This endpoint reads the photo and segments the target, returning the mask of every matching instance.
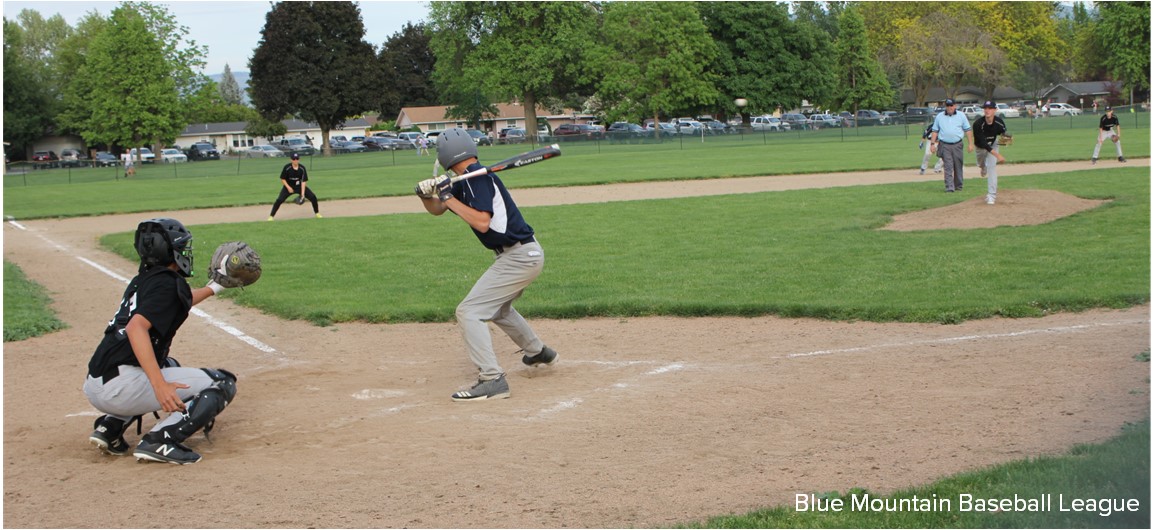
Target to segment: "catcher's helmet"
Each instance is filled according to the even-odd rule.
[[[472,138],[463,128],[452,128],[443,131],[438,135],[437,146],[437,155],[438,161],[443,168],[450,169],[455,165],[469,158],[478,158],[478,152],[476,144]]]
[[[135,247],[141,259],[140,272],[154,266],[165,266],[176,262],[180,274],[185,277],[193,276],[193,258],[192,235],[181,222],[170,218],[155,218],[143,221],[139,224],[135,234]]]

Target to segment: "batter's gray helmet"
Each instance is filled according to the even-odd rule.
[[[478,152],[477,147],[471,136],[462,128],[452,128],[443,131],[438,135],[437,146],[437,158],[442,167],[448,170],[457,164],[469,158],[478,158]]]

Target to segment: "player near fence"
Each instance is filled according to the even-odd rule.
[[[103,414],[96,419],[89,441],[104,452],[118,457],[132,453],[139,460],[186,464],[198,462],[202,457],[182,442],[199,430],[210,431],[217,417],[235,397],[237,378],[227,370],[206,368],[183,368],[169,354],[173,339],[194,306],[227,287],[242,286],[209,273],[212,280],[204,287],[193,290],[185,279],[193,275],[192,235],[177,219],[157,218],[140,222],[135,233],[134,244],[140,258],[139,273],[130,280],[117,310],[90,360],[83,390],[90,403]],[[146,414],[158,411],[171,413],[141,438],[133,450],[123,436],[129,426]],[[259,258],[250,249],[243,258],[236,244],[225,244],[214,255],[214,267],[222,269],[226,260],[247,266],[255,263],[256,277],[259,277]]]
[[[551,365],[557,360],[557,353],[543,343],[525,319],[512,305],[540,274],[544,265],[544,251],[500,178],[492,171],[474,178],[455,182],[443,175],[420,182],[415,190],[428,213],[439,216],[449,210],[467,223],[483,246],[495,253],[494,262],[475,284],[456,310],[456,316],[470,359],[479,368],[478,380],[471,388],[454,393],[451,397],[454,401],[475,401],[510,397],[509,385],[494,351],[488,322],[492,322],[505,332],[523,351],[522,363],[529,366]],[[477,146],[464,129],[454,128],[443,131],[438,138],[437,158],[439,165],[459,176],[485,167],[479,163]]]
[[[984,175],[988,180],[988,191],[985,204],[994,205],[996,200],[998,183],[997,164],[1006,162],[1004,156],[999,152],[1000,138],[1010,139],[1004,120],[997,115],[997,105],[992,101],[986,101],[983,106],[983,115],[976,119],[972,127],[975,142],[977,162]]]
[[[294,194],[298,195],[297,204],[303,204],[304,199],[308,199],[311,204],[316,218],[322,218],[319,209],[318,198],[308,184],[308,176],[306,168],[300,164],[298,153],[292,153],[290,162],[284,166],[280,175],[281,189],[267,220],[273,221],[278,210],[288,197]]]
[[[924,129],[919,145],[919,149],[924,151],[920,171],[920,175],[924,175],[929,161],[932,156],[936,158],[936,162],[933,169],[935,173],[942,172],[943,160],[934,155],[937,151],[937,144],[931,141],[933,122]]]
[[[1115,145],[1115,149],[1117,153],[1117,158],[1119,162],[1127,162],[1122,153],[1121,140],[1121,128],[1118,119],[1110,105],[1105,108],[1105,113],[1100,119],[1097,136],[1097,142],[1093,152],[1091,161],[1093,165],[1097,163],[1100,150],[1104,140],[1111,140]]]

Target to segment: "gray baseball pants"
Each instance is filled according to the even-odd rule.
[[[963,169],[964,165],[963,142],[960,141],[954,144],[949,144],[939,141],[938,153],[944,163],[944,182],[946,191],[962,190],[963,186]]]
[[[541,246],[536,242],[514,245],[496,256],[493,264],[475,284],[469,293],[456,309],[456,315],[470,359],[479,368],[479,380],[490,380],[498,378],[504,373],[494,351],[488,322],[492,321],[501,329],[528,355],[536,355],[542,351],[543,344],[524,318],[511,305],[540,274],[543,268],[545,256]]]
[[[1099,137],[1092,156],[1093,159],[1098,159],[1101,147],[1104,141],[1110,141],[1110,138],[1114,135],[1114,131],[1105,131],[1100,129]],[[1121,140],[1118,142],[1114,142],[1118,157],[1122,157]]]
[[[89,401],[98,410],[127,423],[132,417],[162,410],[161,406],[157,400],[149,379],[141,367],[128,365],[119,366],[120,375],[105,383],[102,378],[88,376],[83,386],[83,390]],[[166,381],[182,383],[190,388],[176,388],[177,395],[186,403],[203,391],[213,385],[214,381],[207,373],[199,368],[172,367],[160,369]],[[151,431],[156,431],[182,420],[182,414],[174,413],[157,423]]]
[[[985,149],[977,149],[977,160],[979,167],[984,169],[988,183],[987,201],[993,201],[996,199],[998,183],[997,170],[997,157],[992,154],[999,151],[998,145],[993,145],[991,153]]]

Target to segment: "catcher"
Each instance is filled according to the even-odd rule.
[[[307,183],[308,177],[306,168],[299,163],[299,153],[293,153],[289,164],[284,166],[280,175],[281,189],[267,220],[272,222],[280,207],[288,197],[294,194],[299,194],[295,204],[303,204],[305,199],[310,200],[316,218],[323,218],[319,211],[318,198]]]
[[[1117,154],[1117,158],[1119,162],[1127,162],[1122,153],[1121,142],[1121,129],[1118,118],[1114,114],[1113,109],[1110,105],[1105,108],[1105,114],[1101,117],[1098,132],[1097,143],[1094,149],[1091,162],[1094,166],[1097,162],[1102,144],[1105,139],[1109,139],[1114,143]]]
[[[1008,145],[1013,139],[1007,132],[1005,123],[1001,117],[997,116],[997,105],[992,101],[986,101],[983,106],[983,115],[975,121],[972,127],[974,132],[977,160],[982,176],[988,179],[988,191],[985,204],[994,205],[996,200],[998,179],[996,167],[998,163],[1004,163],[1005,159],[999,151],[1000,145]]]
[[[96,419],[89,441],[107,454],[118,456],[132,454],[139,460],[186,464],[198,462],[202,457],[182,442],[199,430],[211,431],[215,419],[235,397],[237,377],[227,370],[207,368],[184,368],[168,355],[172,341],[193,306],[226,288],[248,285],[260,277],[260,257],[243,243],[225,243],[217,252],[210,267],[210,280],[205,287],[191,289],[186,279],[193,275],[192,235],[178,220],[166,218],[141,221],[135,233],[135,247],[140,257],[139,273],[131,280],[90,361],[83,390],[90,403],[105,414]],[[143,414],[162,410],[171,413],[145,434],[133,450],[124,438],[125,431],[134,422],[139,423]]]

